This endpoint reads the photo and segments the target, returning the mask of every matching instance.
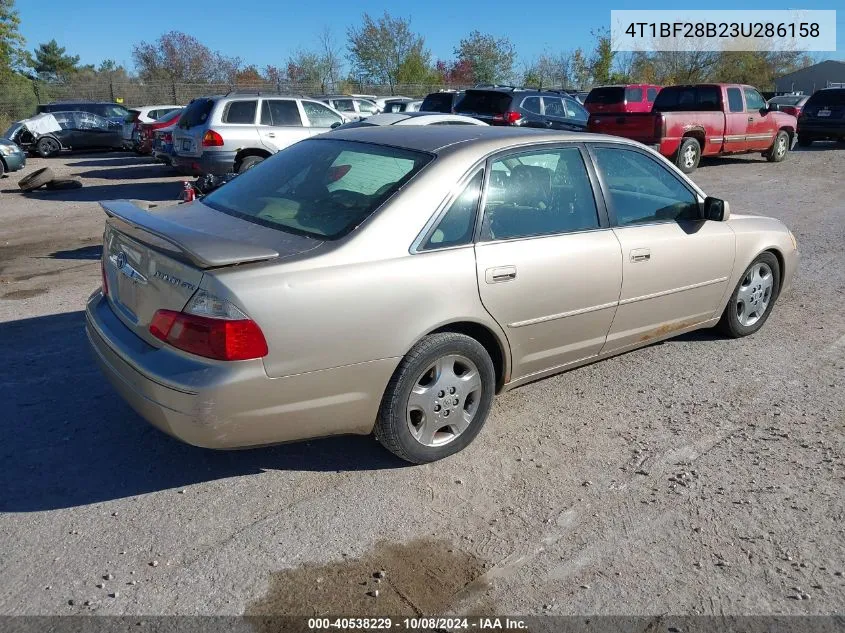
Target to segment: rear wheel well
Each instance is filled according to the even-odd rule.
[[[683,136],[683,138],[694,138],[698,143],[702,151],[704,147],[705,141],[705,134],[703,130],[693,130],[686,132]]]
[[[256,148],[248,148],[238,152],[235,157],[234,165],[236,166],[245,158],[249,156],[257,156],[265,159],[270,157],[271,153],[265,150],[260,149]]]
[[[490,356],[494,366],[496,378],[496,391],[498,392],[503,386],[505,379],[505,370],[504,351],[496,335],[487,327],[478,323],[472,322],[458,322],[448,324],[430,332],[427,334],[432,334],[446,332],[453,332],[463,334],[476,340],[483,345]]]

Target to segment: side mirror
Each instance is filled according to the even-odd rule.
[[[335,122],[330,125],[330,129],[335,129],[339,127],[344,123],[341,122]]]
[[[721,199],[707,196],[704,201],[703,206],[703,211],[702,215],[704,220],[719,221],[725,221],[729,219],[730,211],[728,202]]]
[[[779,104],[776,103],[772,103],[767,105],[766,111],[769,112],[776,112],[781,111],[781,108]]]

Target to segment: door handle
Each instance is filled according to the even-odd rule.
[[[275,134],[276,133],[270,132],[266,135],[270,138],[275,138]]]
[[[755,121],[755,118],[753,117],[748,117],[748,122],[750,122],[750,123]]]
[[[650,249],[644,248],[639,249],[635,249],[631,250],[630,255],[630,261],[633,263],[649,261],[651,256]]]
[[[515,279],[517,275],[517,271],[515,266],[502,266],[504,267],[487,268],[485,276],[486,282],[489,284],[509,281]]]

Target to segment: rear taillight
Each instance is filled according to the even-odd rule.
[[[156,312],[149,326],[150,334],[178,349],[207,358],[225,361],[249,360],[265,357],[268,352],[267,343],[261,330],[256,323],[227,301],[219,299],[200,290],[183,312],[168,310],[160,310]]]
[[[104,296],[108,296],[108,282],[104,259],[101,259],[101,264],[102,286],[102,292]]]
[[[163,141],[168,142],[172,142],[172,133],[168,132],[162,133],[162,137]]]
[[[502,114],[494,114],[492,117],[494,121],[509,124],[517,124],[523,116],[519,112],[515,111],[508,111]]]
[[[797,117],[799,113],[799,110],[793,106],[781,106],[780,111]]]
[[[654,117],[654,138],[659,139],[663,138],[665,132],[664,127],[664,116],[660,113],[656,113]]]
[[[216,147],[223,146],[224,142],[222,136],[214,130],[209,130],[205,132],[202,141],[202,145],[205,147]]]

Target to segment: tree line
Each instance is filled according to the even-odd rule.
[[[80,58],[53,39],[27,51],[14,0],[0,0],[0,85],[24,78],[57,84],[91,81],[129,81],[245,85],[262,83],[307,85],[320,92],[341,89],[349,85],[386,85],[392,92],[401,85],[438,86],[468,86],[476,84],[518,84],[531,87],[552,87],[582,89],[609,83],[649,83],[664,84],[716,81],[751,83],[764,90],[772,88],[775,77],[813,63],[806,53],[736,52],[704,51],[622,53],[614,52],[608,29],[593,30],[591,47],[557,51],[547,51],[531,59],[520,59],[511,39],[473,30],[458,42],[450,59],[435,59],[422,34],[414,31],[411,20],[384,12],[380,17],[364,13],[359,24],[348,27],[342,42],[329,27],[322,28],[310,47],[294,51],[284,61],[261,68],[242,59],[212,49],[193,36],[173,30],[153,41],[136,43],[131,50],[135,69],[128,69],[108,58],[97,65],[80,65]]]

